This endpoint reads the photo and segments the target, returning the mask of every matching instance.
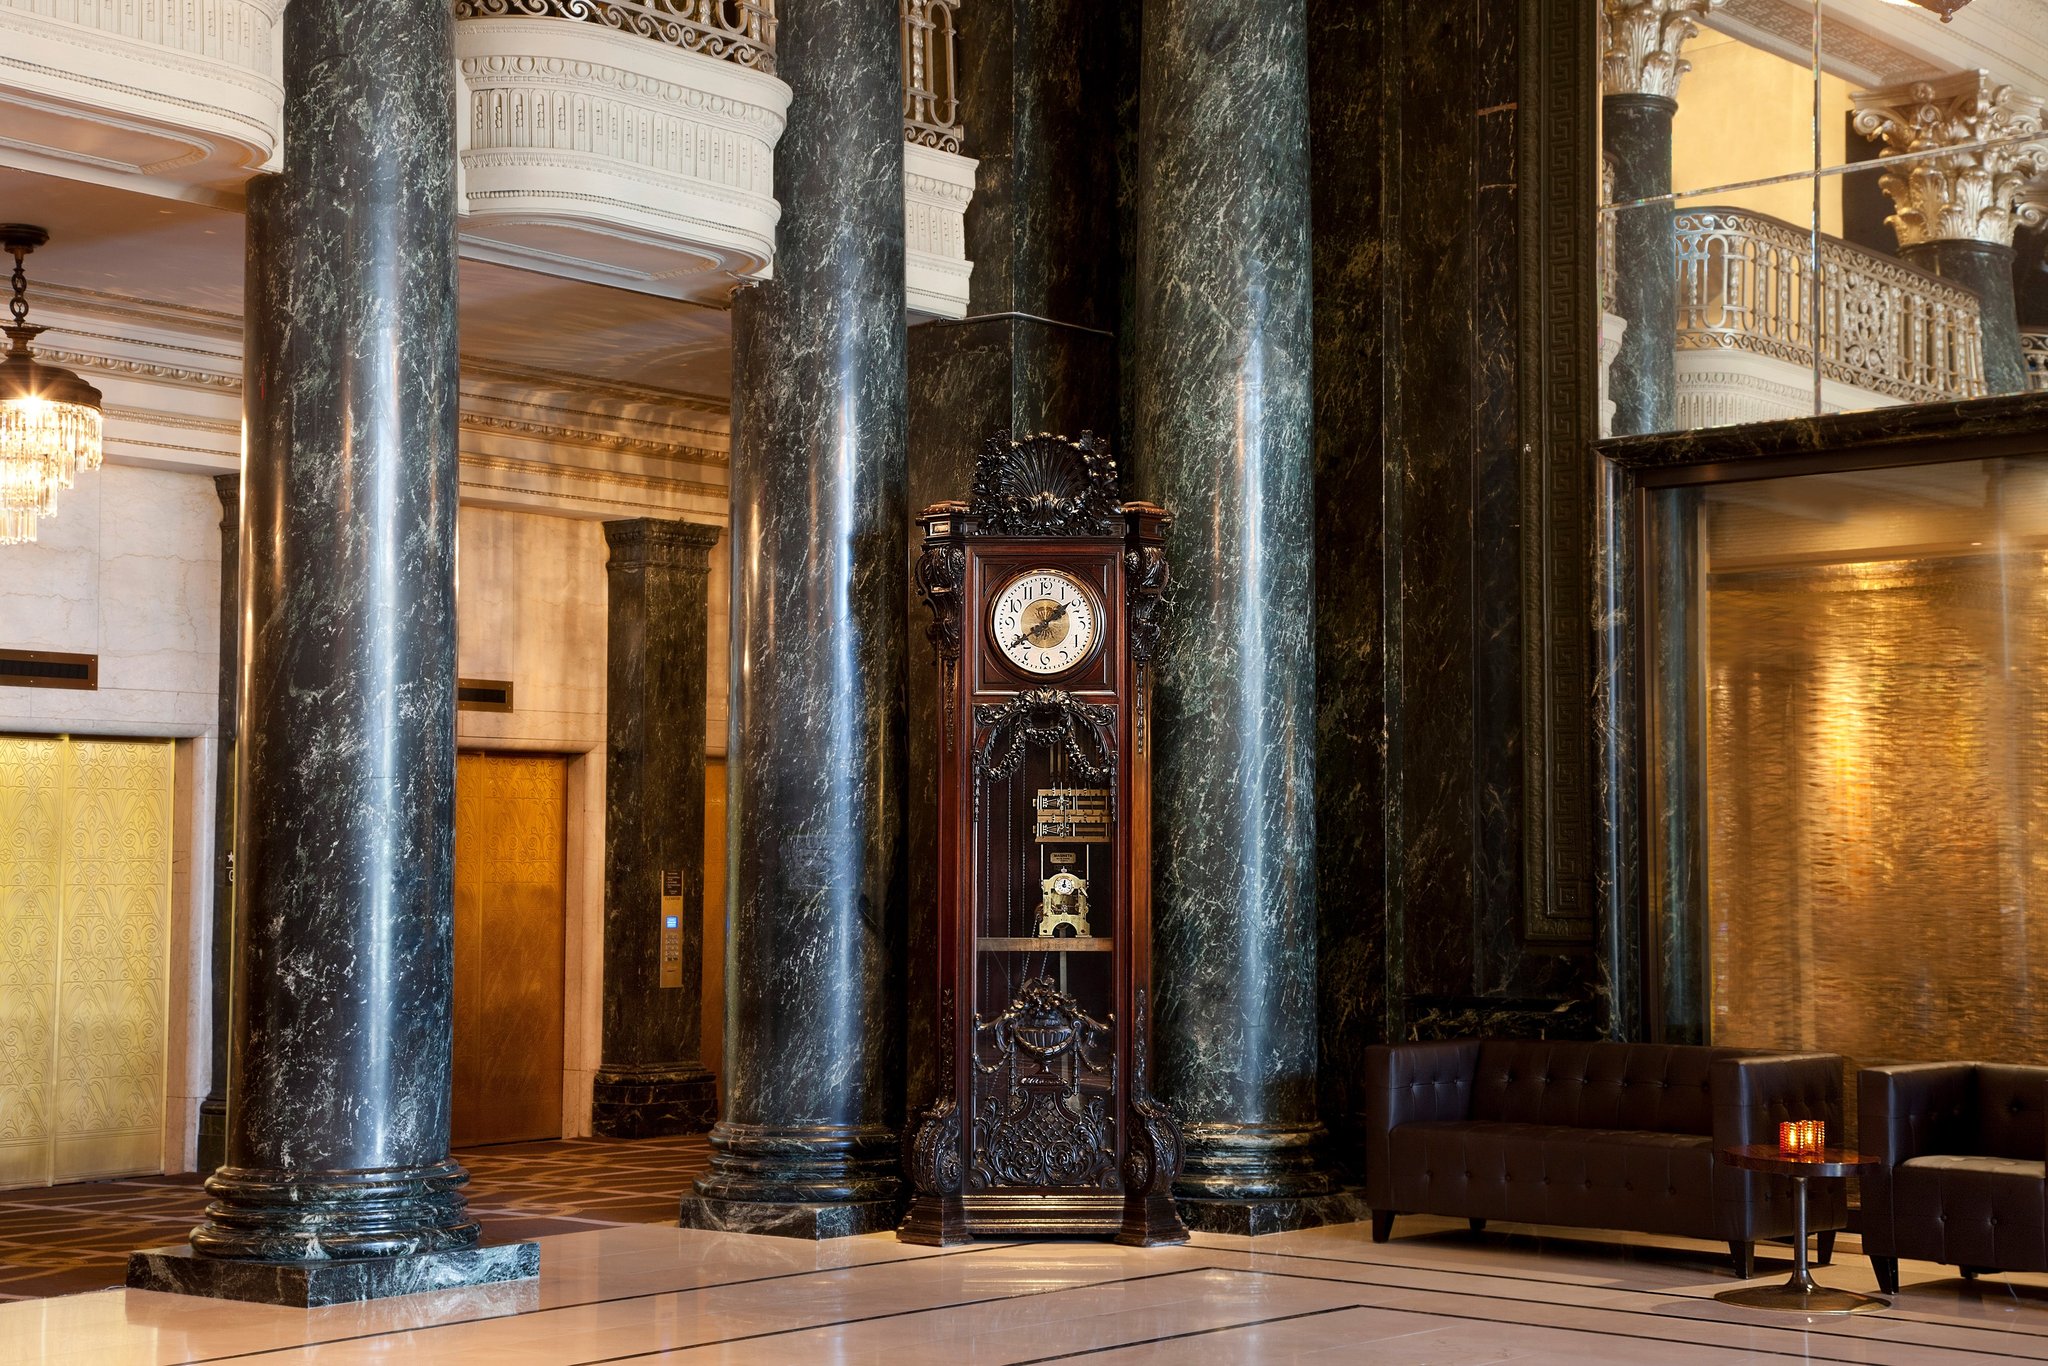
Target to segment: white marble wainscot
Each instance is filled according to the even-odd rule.
[[[0,729],[49,733],[75,732],[148,736],[211,735],[216,725],[220,505],[211,478],[109,464],[84,476],[62,497],[58,516],[42,520],[38,542],[0,548],[0,646],[99,655],[99,685],[97,691],[0,687]]]
[[[914,143],[905,143],[906,288],[908,309],[913,316],[955,318],[966,317],[972,264],[966,256],[964,215],[973,197],[977,160]]]
[[[772,269],[779,208],[774,195],[773,152],[783,130],[790,89],[774,76],[629,32],[562,18],[481,16],[458,21],[456,43],[462,85],[458,126],[464,254],[655,294],[690,298],[739,278],[765,277]]]
[[[1732,350],[1679,350],[1676,356],[1676,427],[1686,430],[1815,415],[1816,407],[1814,372],[1807,366],[1752,352]],[[1902,399],[1825,378],[1820,387],[1818,412],[1830,413],[1896,406]]]
[[[178,3],[110,3],[105,0],[0,0],[0,121],[6,128],[0,162],[34,171],[180,197],[226,200],[250,172],[270,162],[281,144],[282,94],[277,27],[286,0],[182,0]]]

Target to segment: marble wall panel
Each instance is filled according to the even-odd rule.
[[[220,508],[209,476],[109,465],[84,477],[64,496],[58,517],[44,521],[36,543],[0,548],[0,646],[100,654],[99,690],[89,691],[0,687],[0,729],[178,736],[212,734],[217,726]]]

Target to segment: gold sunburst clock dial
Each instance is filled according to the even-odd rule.
[[[1093,651],[1101,624],[1095,599],[1079,578],[1061,569],[1031,569],[1009,580],[998,593],[989,618],[998,649],[1011,664],[1027,673],[1040,676],[1061,674],[1081,664]]]

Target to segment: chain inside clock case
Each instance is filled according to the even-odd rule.
[[[914,1200],[899,1235],[911,1243],[946,1244],[984,1235],[1110,1234],[1139,1246],[1187,1239],[1169,1194],[1182,1157],[1178,1124],[1148,1092],[1150,857],[1149,667],[1167,566],[1162,542],[1171,519],[1158,506],[1121,499],[1115,464],[1102,442],[1044,435],[991,439],[978,459],[971,501],[941,503],[925,511],[917,587],[929,607],[940,678],[938,913],[940,1095],[920,1115],[908,1142]]]

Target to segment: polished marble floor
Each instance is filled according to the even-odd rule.
[[[1255,1239],[1202,1236],[1192,1247],[1133,1251],[1102,1243],[980,1244],[944,1251],[906,1247],[887,1235],[815,1244],[640,1224],[545,1237],[540,1282],[307,1312],[115,1290],[0,1305],[0,1362],[101,1366],[244,1363],[338,1366],[422,1362],[525,1366],[639,1362],[866,1363],[905,1366],[1096,1360],[1115,1363],[1368,1362],[1390,1366],[1584,1366],[1796,1361],[1906,1366],[2048,1361],[2048,1277],[2007,1277],[1964,1283],[1935,1268],[1906,1263],[1903,1301],[1884,1314],[1821,1321],[1736,1310],[1710,1298],[1732,1283],[1709,1246],[1666,1241],[1592,1242],[1511,1230],[1473,1235],[1445,1221],[1409,1219],[1393,1242],[1376,1247],[1361,1224]],[[1870,1290],[1868,1264],[1851,1252],[1820,1275],[1828,1283]],[[1782,1262],[1759,1270],[1783,1278]]]

